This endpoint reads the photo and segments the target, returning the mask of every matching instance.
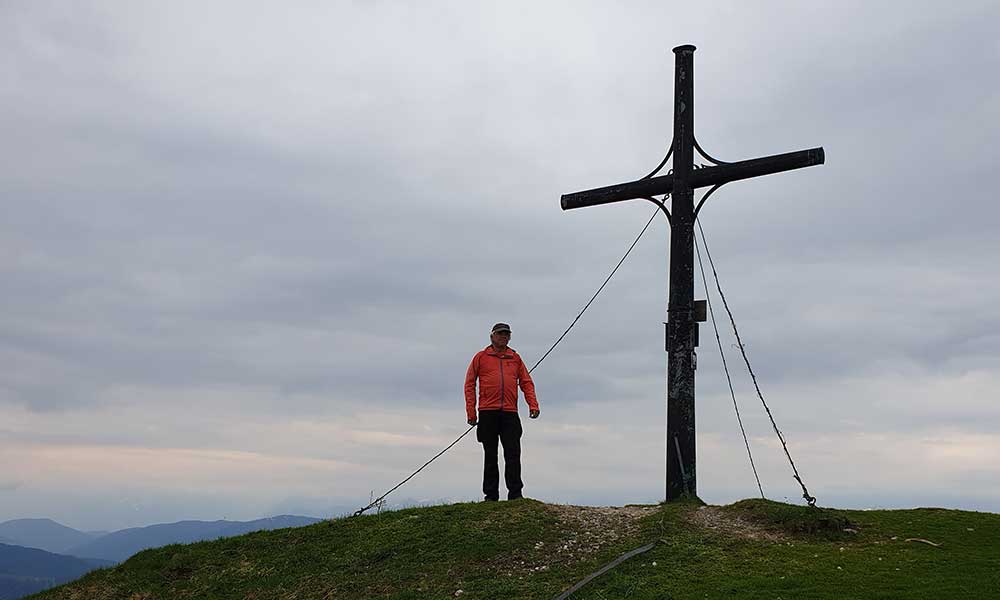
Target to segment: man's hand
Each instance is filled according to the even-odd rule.
[[[535,419],[539,417],[540,411],[538,410],[530,410],[529,412],[529,416],[531,419]]]
[[[478,420],[474,418],[472,419],[468,419],[467,421],[468,425],[473,426],[477,425]]]

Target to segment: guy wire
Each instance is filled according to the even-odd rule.
[[[707,279],[700,251],[700,247],[695,237],[695,249],[705,288],[708,311],[711,319],[724,369],[731,394],[735,411],[748,454],[748,457],[762,498],[765,498],[760,479],[754,463],[751,450],[738,407],[732,382],[721,340],[710,297]]]
[[[782,444],[784,451],[793,470],[793,476],[802,488],[804,498],[810,507],[816,507],[816,498],[810,495],[800,476],[789,452],[783,436],[777,426],[769,408],[761,392],[737,329],[735,321],[722,290],[720,281],[711,256],[700,219],[697,223],[702,237],[702,242],[705,248],[707,257],[710,263],[719,293],[730,320],[737,343],[754,385],[756,392],[764,407],[774,430]]]

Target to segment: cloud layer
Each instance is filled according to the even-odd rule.
[[[80,3],[31,2],[0,7],[0,281],[0,519],[45,515],[82,528],[117,528],[179,518],[255,518],[278,510],[332,512],[395,484],[465,429],[460,385],[469,360],[497,319],[513,323],[513,345],[532,365],[564,330],[650,216],[649,203],[626,203],[563,213],[557,202],[562,193],[636,179],[658,162],[670,141],[674,45],[695,43],[698,140],[715,157],[733,160],[823,145],[826,166],[724,186],[701,212],[713,257],[764,391],[810,490],[823,503],[857,506],[942,505],[1000,511],[999,470],[984,457],[998,455],[1000,418],[995,400],[1000,362],[999,210],[991,195],[1000,110],[1000,45],[990,26],[1000,15],[994,3],[796,5],[675,7],[652,4],[372,4]],[[662,497],[667,225],[658,220],[577,327],[535,373],[544,417],[525,428],[525,476],[529,495],[552,501],[586,503],[655,501]],[[709,324],[703,324],[698,369],[699,487],[705,500],[721,503],[757,493]],[[723,325],[740,406],[769,497],[796,499],[800,493]],[[476,498],[480,449],[468,438],[407,487],[410,498]]]

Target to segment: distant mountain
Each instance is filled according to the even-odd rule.
[[[69,549],[68,553],[76,556],[97,558],[118,562],[123,561],[141,550],[177,543],[188,543],[240,535],[254,531],[269,530],[309,525],[323,520],[310,517],[284,515],[245,522],[221,520],[217,521],[186,521],[120,530]]]
[[[0,524],[0,542],[21,546],[45,550],[52,553],[65,554],[69,548],[81,545],[94,539],[94,536],[63,525],[52,520],[44,519],[20,519],[7,521]]]
[[[87,534],[94,538],[95,538],[112,533],[108,530],[96,530],[94,531],[83,531]]]
[[[75,557],[52,553],[42,550],[14,545],[0,544],[0,600],[13,600],[78,578],[88,572],[100,567],[113,565],[110,561],[83,560]]]

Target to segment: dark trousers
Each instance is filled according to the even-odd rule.
[[[505,483],[508,491],[508,499],[521,498],[523,485],[521,478],[520,447],[520,440],[523,430],[517,413],[497,410],[479,411],[477,433],[477,440],[483,444],[484,452],[483,491],[486,499],[495,500],[499,498],[498,440],[503,446]]]

